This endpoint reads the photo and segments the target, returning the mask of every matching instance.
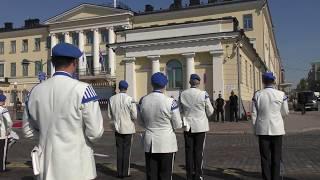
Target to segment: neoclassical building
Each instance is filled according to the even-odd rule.
[[[281,60],[279,54],[273,29],[271,14],[266,0],[210,1],[203,4],[194,1],[186,6],[182,6],[180,0],[173,0],[172,5],[167,9],[160,9],[156,10],[150,5],[146,5],[145,12],[135,12],[124,9],[84,3],[49,19],[35,28],[42,31],[37,31],[26,28],[22,30],[15,29],[0,31],[0,76],[2,62],[5,68],[3,78],[7,77],[9,85],[6,89],[7,93],[13,89],[14,84],[18,84],[19,92],[31,90],[29,86],[24,85],[24,80],[30,77],[23,76],[19,79],[12,77],[8,67],[12,62],[16,62],[20,65],[23,60],[34,61],[44,60],[48,63],[47,73],[49,78],[54,71],[50,61],[51,48],[59,42],[68,42],[78,46],[86,54],[79,61],[78,78],[93,85],[99,96],[105,99],[116,92],[116,83],[123,79],[129,81],[129,93],[137,101],[143,96],[151,91],[150,78],[153,72],[164,72],[170,80],[166,92],[169,96],[178,97],[180,92],[188,87],[188,79],[191,73],[198,73],[202,77],[201,88],[207,91],[213,101],[221,93],[226,100],[232,90],[241,98],[240,103],[244,110],[249,110],[252,93],[262,88],[261,79],[261,73],[267,70],[273,71],[277,77],[277,85],[280,86],[283,81]],[[41,36],[40,44],[44,47],[38,52],[17,52],[14,57],[2,52],[2,47],[6,50],[15,37],[6,35],[11,34],[21,36],[21,40],[16,38],[17,44],[23,43],[26,36],[24,32],[35,32],[34,36]],[[33,74],[34,84],[39,82]],[[35,53],[32,58],[26,55]]]

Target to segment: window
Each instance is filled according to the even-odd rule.
[[[108,43],[108,31],[106,30],[102,31],[101,32],[101,43]]]
[[[4,64],[0,64],[0,77],[4,77]]]
[[[177,60],[172,60],[170,61],[169,61],[166,68],[167,68],[167,73],[169,81],[169,83],[168,88],[173,89],[182,89],[183,87],[182,71],[182,67],[181,63]]]
[[[86,56],[87,64],[87,74],[89,75],[93,75],[94,70],[93,61],[93,57],[91,56]]]
[[[246,30],[252,30],[253,28],[253,23],[252,14],[245,14],[247,15],[243,15],[243,29]]]
[[[35,51],[40,51],[40,45],[41,39],[39,38],[35,38],[35,44],[34,45]]]
[[[27,52],[28,50],[28,39],[27,41],[26,39],[22,41],[22,52]]]
[[[0,42],[0,54],[4,54],[4,42]]]
[[[87,45],[92,45],[93,43],[93,32],[91,31],[87,32],[86,33],[86,41]]]
[[[15,41],[11,41],[10,44],[11,48],[10,53],[16,53],[16,41],[14,40]]]
[[[11,63],[11,77],[16,77],[16,63]]]
[[[39,76],[37,75],[42,71],[41,68],[41,62],[40,61],[36,61],[35,64],[35,76]]]
[[[51,37],[49,35],[46,39],[46,48],[50,49],[51,47]]]
[[[57,34],[58,43],[64,43],[64,35],[63,34],[59,34],[58,36]]]
[[[79,44],[79,37],[77,33],[72,33],[72,43],[73,45],[78,46]]]
[[[47,64],[47,74],[48,76],[51,75],[51,60],[48,60],[46,66]]]
[[[30,65],[26,64],[23,64],[22,67],[23,72],[23,76],[28,76],[28,66]]]

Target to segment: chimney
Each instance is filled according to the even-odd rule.
[[[201,5],[200,4],[200,0],[190,0],[190,2],[189,6]]]
[[[148,4],[146,5],[145,6],[145,12],[150,12],[154,11],[154,7],[152,5]]]
[[[25,21],[25,28],[29,28],[38,27],[36,26],[40,25],[40,20],[38,19],[28,19],[26,20]]]
[[[4,25],[5,30],[12,30],[13,28],[13,23],[11,22],[5,22]]]
[[[170,9],[181,9],[182,7],[182,0],[174,0],[173,4],[170,5]]]

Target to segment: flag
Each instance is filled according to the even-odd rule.
[[[80,58],[82,61],[82,63],[85,63],[86,61],[86,55],[84,51],[83,54]]]
[[[99,51],[99,60],[100,64],[104,65],[104,58],[101,51]]]

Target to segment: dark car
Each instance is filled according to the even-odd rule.
[[[297,92],[296,95],[295,100],[293,106],[294,110],[299,110],[303,109],[301,108],[303,104],[305,105],[305,109],[312,110],[318,110],[318,108],[317,97],[315,95],[313,91],[300,91],[302,92]]]

